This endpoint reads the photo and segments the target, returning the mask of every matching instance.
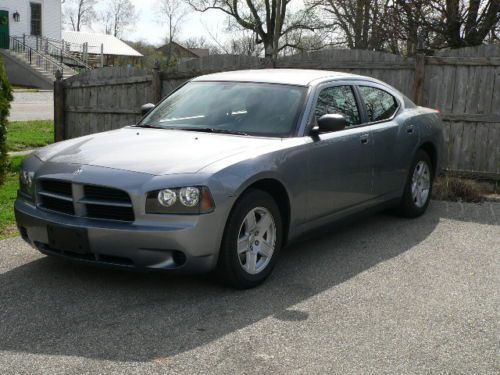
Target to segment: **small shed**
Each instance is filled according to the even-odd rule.
[[[88,61],[88,64],[95,67],[100,66],[128,65],[127,64],[137,65],[140,59],[143,55],[118,38],[112,35],[93,33],[69,31],[63,31],[62,36],[66,49],[72,53],[80,55],[84,61]]]

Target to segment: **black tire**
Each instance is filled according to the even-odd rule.
[[[280,211],[275,201],[271,195],[263,191],[255,189],[251,189],[244,193],[235,204],[229,216],[226,226],[222,242],[216,271],[216,275],[219,281],[238,289],[246,289],[255,287],[262,283],[272,272],[282,245],[283,235],[283,226]],[[238,237],[243,223],[248,213],[258,207],[262,207],[268,210],[273,217],[276,230],[275,236],[276,236],[274,251],[266,267],[257,274],[251,274],[244,270],[239,258],[237,250]]]
[[[427,152],[421,149],[417,151],[417,152],[411,165],[405,187],[404,193],[399,206],[398,212],[401,216],[409,218],[415,218],[424,214],[428,206],[431,199],[434,174],[432,162]],[[412,196],[412,177],[416,167],[421,162],[427,163],[430,175],[430,183],[429,192],[425,204],[420,207],[417,205]]]

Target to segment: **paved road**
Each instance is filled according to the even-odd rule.
[[[112,271],[79,266],[41,256],[16,239],[0,242],[0,374],[166,374],[183,373],[260,374],[274,372],[280,374],[499,374],[500,203],[477,205],[433,202],[427,215],[417,220],[406,220],[384,215],[372,217],[290,247],[284,252],[275,272],[264,286],[248,291],[236,291],[219,286],[204,277],[185,277]]]
[[[44,91],[40,92],[26,92],[14,91],[14,101],[12,102],[9,121],[45,120],[53,120],[53,92],[48,92]]]

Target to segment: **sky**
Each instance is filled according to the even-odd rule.
[[[131,0],[140,16],[135,26],[124,32],[122,39],[133,41],[145,41],[150,44],[159,45],[163,44],[167,35],[167,27],[162,24],[159,13],[160,5],[160,0]],[[207,33],[207,27],[212,34],[220,39],[224,39],[227,37],[223,32],[227,17],[221,11],[212,10],[202,13],[197,12],[188,8],[189,10],[182,23],[182,26],[179,33],[178,40],[184,40],[193,37],[197,37],[204,35],[208,42],[211,40]],[[90,29],[88,28],[84,31],[103,32],[99,24],[94,23]],[[105,2],[101,0],[96,7],[96,11],[102,10]]]

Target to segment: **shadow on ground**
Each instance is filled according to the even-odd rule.
[[[297,321],[309,319],[307,312],[295,311],[292,306],[335,286],[380,263],[404,253],[427,238],[442,218],[490,223],[492,219],[473,212],[465,215],[458,204],[450,205],[435,202],[424,217],[414,220],[407,220],[386,215],[373,216],[291,246],[284,251],[273,275],[262,287],[246,291],[236,291],[217,285],[206,277],[170,276],[163,274],[143,274],[82,266],[51,258],[41,258],[0,275],[0,350],[124,361],[146,361],[170,356],[199,347],[270,316],[280,320]]]

